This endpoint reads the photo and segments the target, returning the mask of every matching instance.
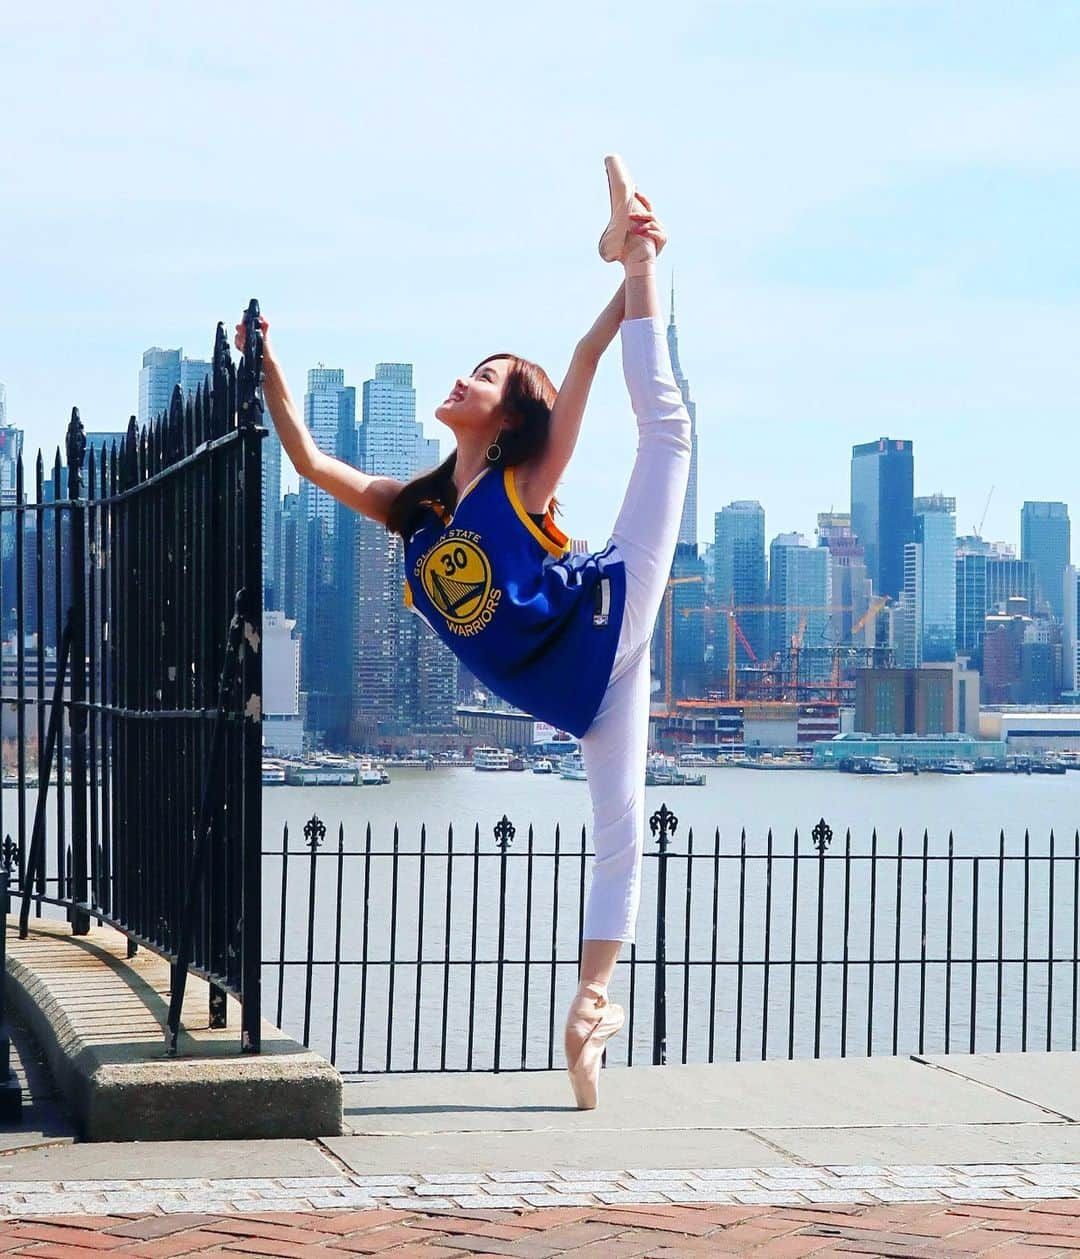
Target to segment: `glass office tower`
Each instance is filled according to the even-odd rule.
[[[913,442],[882,437],[877,441],[853,446],[851,466],[851,527],[864,548],[867,569],[876,593],[899,599],[904,583],[904,546],[912,540],[913,520]]]

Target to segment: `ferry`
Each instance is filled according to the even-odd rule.
[[[525,770],[526,766],[524,759],[519,756],[515,755],[510,757],[508,768],[512,771],[521,772]]]
[[[871,756],[866,763],[867,772],[874,774],[897,774],[901,771],[898,764],[894,759],[884,756]]]
[[[321,763],[289,764],[285,771],[285,780],[288,785],[304,786],[355,785],[357,781],[357,769],[353,766],[339,766]]]
[[[560,776],[564,779],[576,781],[587,781],[587,776],[581,752],[575,752],[567,755],[560,761],[559,768]]]
[[[269,760],[262,760],[262,785],[285,785],[286,779],[285,766],[280,762]]]
[[[390,781],[388,773],[369,759],[364,758],[357,762],[358,780],[361,785],[382,785]]]
[[[487,771],[502,771],[509,770],[511,758],[509,752],[491,747],[479,747],[473,750],[473,769]]]
[[[952,759],[944,762],[940,765],[940,772],[945,774],[956,775],[975,773],[975,765],[973,762],[959,759]]]
[[[532,772],[535,774],[552,774],[554,771],[554,766],[551,760],[547,758],[541,758],[532,764]]]
[[[673,758],[657,753],[649,754],[646,767],[646,786],[705,786],[705,774],[689,774],[679,768]]]

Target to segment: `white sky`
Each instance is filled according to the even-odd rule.
[[[455,376],[495,349],[536,358],[558,381],[571,349],[618,281],[595,253],[607,210],[602,155],[621,151],[672,234],[660,271],[676,270],[681,359],[699,409],[701,540],[712,537],[712,512],[733,498],[760,498],[768,532],[812,531],[817,510],[847,507],[850,445],[886,434],[915,440],[917,493],[955,494],[961,533],[977,521],[993,484],[986,534],[1017,542],[1024,498],[1065,499],[1078,516],[1076,411],[1080,390],[1080,5],[1052,0],[712,0],[708,3],[334,4],[65,3],[0,7],[0,379],[6,383],[9,415],[50,458],[74,403],[89,429],[120,429],[136,406],[139,356],[152,343],[207,357],[218,318],[232,325],[250,295],[259,297],[295,395],[315,362],[341,367],[357,387],[382,359],[414,362],[419,411],[431,435],[448,436],[430,416]],[[601,367],[578,452],[560,492],[567,531],[602,544],[616,511],[635,443],[615,346]]]

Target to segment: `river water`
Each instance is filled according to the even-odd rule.
[[[705,787],[649,788],[647,813],[665,803],[679,820],[666,856],[666,1050],[668,1061],[848,1054],[1077,1047],[1080,774],[864,777],[825,771],[765,771],[707,769]],[[391,767],[392,783],[379,787],[267,787],[263,797],[263,1011],[269,1019],[334,1059],[343,1071],[560,1066],[561,1015],[574,986],[583,889],[587,880],[588,784],[526,773]],[[612,994],[631,1010],[631,1026],[611,1043],[611,1061],[650,1062],[654,1055],[658,858],[653,837],[648,838],[636,947],[624,949]],[[302,831],[313,814],[327,827],[313,862]],[[815,852],[811,831],[823,817],[834,834],[823,860]],[[515,829],[504,859],[493,830],[505,815]],[[3,831],[12,830],[14,791],[3,791]],[[287,824],[289,858],[280,856]]]

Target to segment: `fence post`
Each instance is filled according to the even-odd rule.
[[[68,497],[70,501],[72,642],[69,719],[71,743],[72,871],[72,904],[67,911],[74,935],[89,933],[90,917],[84,909],[78,907],[88,905],[87,854],[86,660],[85,572],[85,505],[82,501],[82,469],[86,445],[86,439],[78,408],[73,408],[66,436],[66,452],[68,472]]]
[[[261,950],[262,912],[261,889],[262,806],[261,789],[263,663],[261,649],[263,626],[262,483],[261,441],[268,431],[261,426],[263,411],[262,397],[263,349],[259,303],[252,297],[244,316],[246,333],[245,348],[237,376],[237,424],[243,434],[241,475],[245,549],[242,559],[244,578],[244,630],[240,662],[243,711],[242,743],[243,747],[242,832],[243,924],[241,938],[241,1051],[258,1054],[261,1047]]]
[[[656,836],[659,849],[656,922],[654,1001],[653,1065],[665,1065],[667,1033],[666,1016],[666,942],[667,850],[670,839],[678,825],[678,818],[663,804],[649,819],[650,831]]]
[[[10,1044],[5,1016],[6,964],[6,948],[9,872],[5,865],[0,864],[0,1120],[11,1121],[20,1118],[22,1097],[20,1087],[10,1066]]]
[[[822,1012],[822,999],[824,952],[824,914],[825,856],[833,837],[833,831],[822,816],[812,831],[812,839],[818,855],[816,952],[815,967],[814,1059],[820,1058]]]

